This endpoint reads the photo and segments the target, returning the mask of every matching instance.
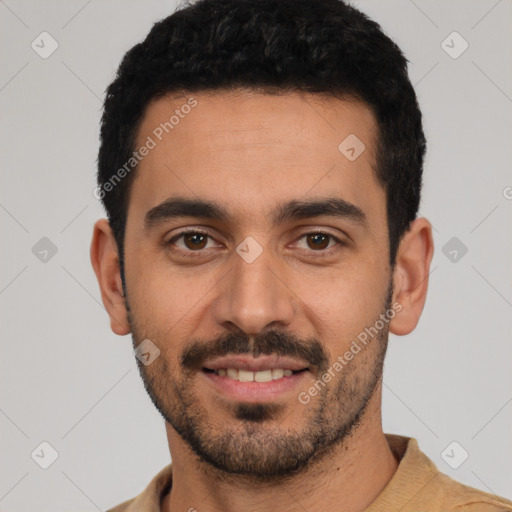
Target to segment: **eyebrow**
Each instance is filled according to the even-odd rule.
[[[291,200],[277,206],[270,214],[272,228],[287,221],[327,216],[349,220],[361,226],[367,225],[367,217],[361,208],[342,199],[330,197],[304,201],[298,200]],[[232,217],[223,205],[214,201],[181,197],[172,197],[148,211],[145,216],[144,223],[145,230],[149,231],[158,225],[172,219],[188,217],[228,222]]]

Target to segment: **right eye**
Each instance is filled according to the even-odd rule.
[[[198,230],[187,230],[189,231],[184,231],[176,235],[167,242],[166,245],[177,247],[179,251],[188,253],[199,252],[204,249],[208,248],[207,246],[210,235],[206,232]]]

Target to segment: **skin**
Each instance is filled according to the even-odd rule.
[[[123,296],[117,248],[106,218],[95,223],[90,257],[115,334],[132,334],[135,346],[148,337],[159,347],[161,354],[150,366],[139,365],[144,382],[160,412],[185,423],[187,410],[197,412],[199,434],[210,440],[231,439],[232,447],[245,448],[257,464],[259,453],[273,454],[270,439],[305,439],[314,429],[314,418],[320,418],[326,436],[352,421],[357,410],[362,416],[342,437],[315,456],[297,473],[265,480],[256,475],[228,473],[203,460],[168,420],[166,429],[173,468],[173,486],[161,504],[161,510],[262,511],[277,508],[284,512],[298,509],[321,510],[340,508],[354,512],[364,510],[390,481],[398,466],[383,434],[381,418],[382,364],[389,332],[406,335],[416,327],[425,302],[433,247],[431,226],[425,218],[415,219],[401,241],[394,269],[390,267],[385,192],[374,173],[377,126],[372,112],[359,101],[296,93],[274,96],[239,90],[233,92],[199,93],[182,97],[167,96],[149,104],[138,132],[137,148],[192,95],[198,104],[141,162],[130,195],[125,238],[125,272],[127,297]],[[303,342],[319,342],[330,365],[350,348],[351,341],[383,313],[390,282],[393,286],[391,301],[402,308],[375,339],[305,406],[297,400],[297,392],[306,390],[322,375],[313,368],[303,376],[300,387],[275,399],[275,413],[258,422],[238,418],[236,404],[211,387],[200,371],[184,371],[179,358],[192,342],[214,343],[228,333],[239,333],[252,341],[272,330],[294,334]],[[282,201],[339,197],[363,210],[367,222],[329,216],[292,220],[272,226],[269,213]],[[145,231],[145,213],[169,198],[178,196],[218,201],[231,213],[228,222],[188,217],[168,220]],[[164,244],[186,228],[206,229],[211,237],[201,255],[192,259],[193,243],[174,242],[187,253],[179,255]],[[356,134],[367,149],[353,162],[338,151],[338,146],[349,134]],[[263,248],[260,257],[248,264],[235,250],[250,235]],[[331,239],[328,248],[319,249],[304,235],[321,231],[347,242],[340,247]],[[321,404],[325,404],[324,416],[318,416]],[[297,449],[307,449],[305,440]]]

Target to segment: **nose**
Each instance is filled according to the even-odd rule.
[[[256,260],[249,263],[237,254],[234,257],[234,266],[223,281],[218,297],[214,304],[213,313],[216,323],[226,329],[232,329],[234,325],[249,335],[256,336],[270,328],[285,328],[291,324],[295,309],[294,304],[297,299],[291,289],[287,286],[286,279],[277,262],[268,252],[264,250]]]

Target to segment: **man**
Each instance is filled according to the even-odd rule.
[[[165,420],[172,464],[162,470],[139,496],[111,509],[115,512],[277,510],[410,511],[512,511],[512,502],[460,484],[439,472],[411,438],[383,433],[381,421],[382,372],[389,331],[402,336],[415,329],[425,302],[433,245],[431,227],[427,219],[417,218],[425,144],[420,113],[402,53],[372,20],[339,0],[200,0],[156,24],[145,41],[128,51],[107,94],[101,132],[97,196],[104,203],[109,219],[96,222],[90,254],[114,333],[131,336],[146,391]]]

